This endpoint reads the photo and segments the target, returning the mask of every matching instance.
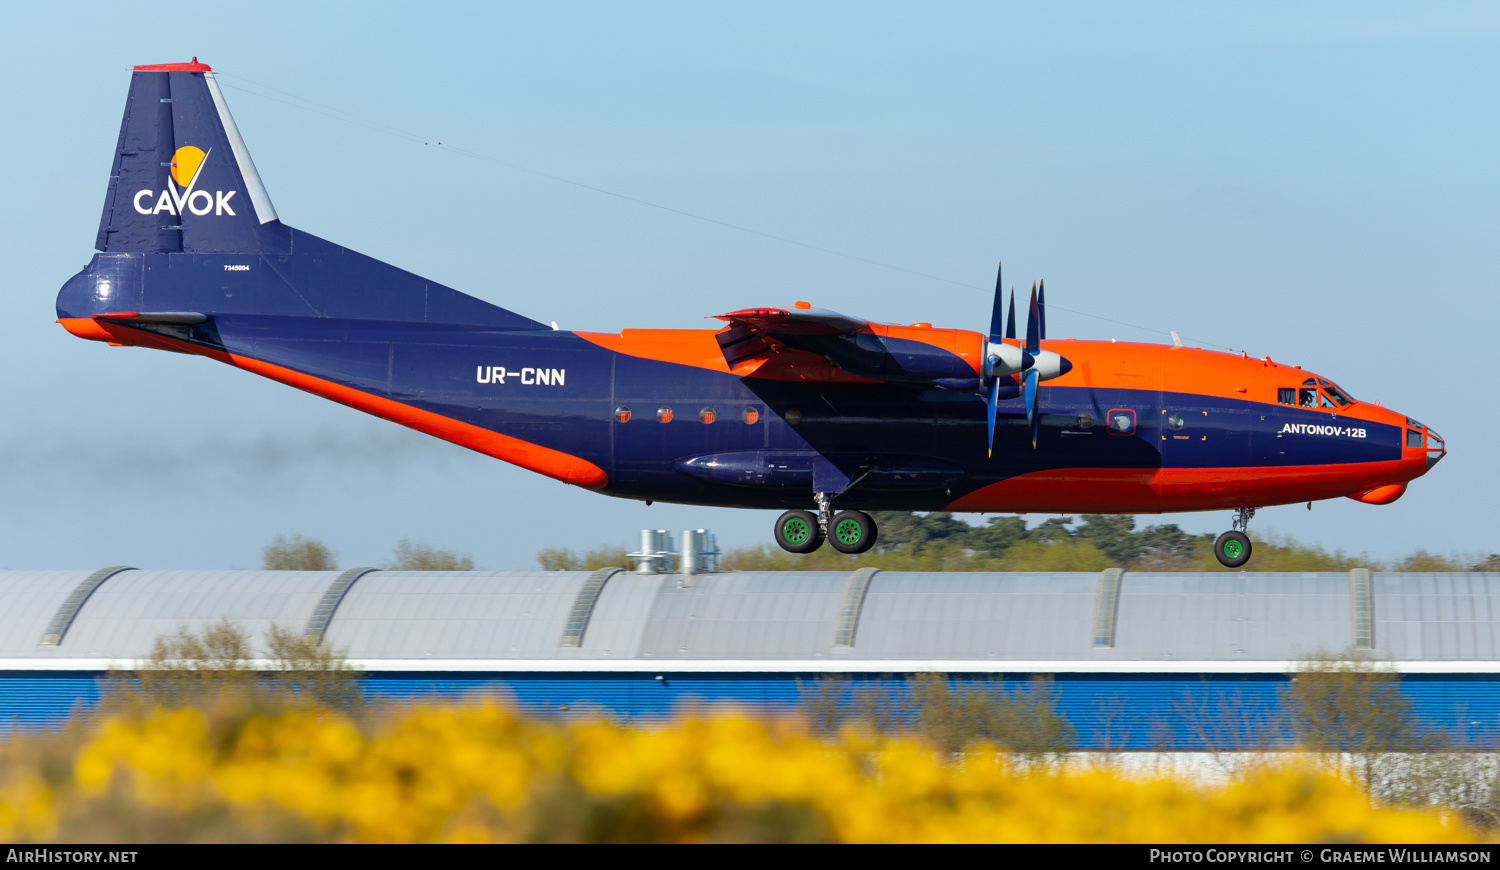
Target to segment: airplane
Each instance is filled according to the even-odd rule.
[[[289,226],[279,219],[209,65],[193,61],[134,68],[96,241],[98,254],[58,292],[57,322],[80,338],[208,357],[585,489],[625,499],[782,511],[772,530],[778,545],[794,553],[810,553],[826,542],[842,553],[865,553],[879,538],[870,510],[1093,514],[1233,510],[1232,526],[1213,545],[1225,567],[1242,567],[1252,554],[1247,525],[1258,508],[1342,497],[1388,505],[1447,454],[1435,431],[1389,408],[1356,399],[1328,378],[1271,359],[1180,346],[1047,338],[1044,284],[1033,289],[1020,337],[1013,290],[1005,311],[998,275],[988,331],[875,322],[798,302],[722,313],[715,329],[629,329],[607,334],[560,330]]]

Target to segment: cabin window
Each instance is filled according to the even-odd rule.
[[[788,425],[797,426],[802,420],[802,413],[796,409],[789,409],[783,414],[783,418]]]
[[[1423,447],[1423,436],[1421,431],[1412,429],[1408,429],[1406,435],[1406,447],[1419,449]]]
[[[1108,429],[1112,435],[1134,435],[1136,424],[1136,416],[1135,411],[1128,409],[1112,409],[1107,413]]]
[[[1089,412],[1084,412],[1077,417],[1077,426],[1082,429],[1089,429],[1093,427],[1096,421],[1094,417]]]
[[[673,410],[669,407],[664,406],[658,409],[656,413],[656,419],[662,423],[669,423],[674,418]]]
[[[1287,387],[1289,388],[1278,388],[1278,403],[1286,405],[1297,405],[1296,388]]]
[[[1331,384],[1326,384],[1323,388],[1323,392],[1341,407],[1345,406],[1352,403],[1352,398],[1338,387]]]
[[[1168,425],[1173,430],[1179,430],[1183,428],[1184,420],[1180,414],[1173,413],[1168,418]]]
[[[710,407],[706,407],[700,410],[699,417],[700,421],[705,424],[711,424],[717,420],[717,411]]]
[[[753,425],[758,421],[760,414],[759,409],[754,406],[747,406],[742,413],[742,421],[748,425]]]
[[[620,423],[626,423],[632,418],[631,410],[625,406],[616,407],[614,414],[616,420]]]

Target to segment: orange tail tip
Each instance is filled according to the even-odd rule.
[[[1350,498],[1363,503],[1378,505],[1390,504],[1398,499],[1403,495],[1407,488],[1407,484],[1390,484],[1371,488],[1347,496]]]

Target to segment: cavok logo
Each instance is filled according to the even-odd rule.
[[[238,191],[216,191],[211,194],[207,191],[194,189],[203,166],[211,154],[189,144],[177,149],[173,154],[169,173],[171,180],[158,197],[154,190],[140,190],[133,197],[134,210],[143,215],[167,214],[180,216],[186,212],[199,216],[211,214],[236,216],[229,202]],[[181,193],[174,189],[174,180]],[[150,202],[155,197],[154,207]]]

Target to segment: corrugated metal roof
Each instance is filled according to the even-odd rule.
[[[588,572],[418,572],[378,571],[364,576],[343,597],[328,624],[326,640],[363,662],[496,662],[499,670],[523,662],[610,666],[609,662],[796,663],[840,669],[853,662],[1042,663],[1094,663],[1110,670],[1132,663],[1290,662],[1314,652],[1347,650],[1355,638],[1350,574],[1125,573],[1120,577],[1114,647],[1093,646],[1099,575],[1092,573],[876,573],[869,579],[851,647],[834,645],[850,574],[843,572],[726,573],[698,575],[685,587],[673,575],[614,574],[599,591],[578,648],[560,645]],[[60,645],[38,644],[66,597],[93,571],[77,571],[0,571],[0,656],[14,670],[29,662],[100,660],[128,663],[147,655],[154,639],[185,625],[196,628],[229,618],[259,637],[274,621],[300,633],[338,572],[128,570],[105,580],[82,606]],[[1373,574],[1371,580],[1375,654],[1397,662],[1490,662],[1500,655],[1500,574]]]

